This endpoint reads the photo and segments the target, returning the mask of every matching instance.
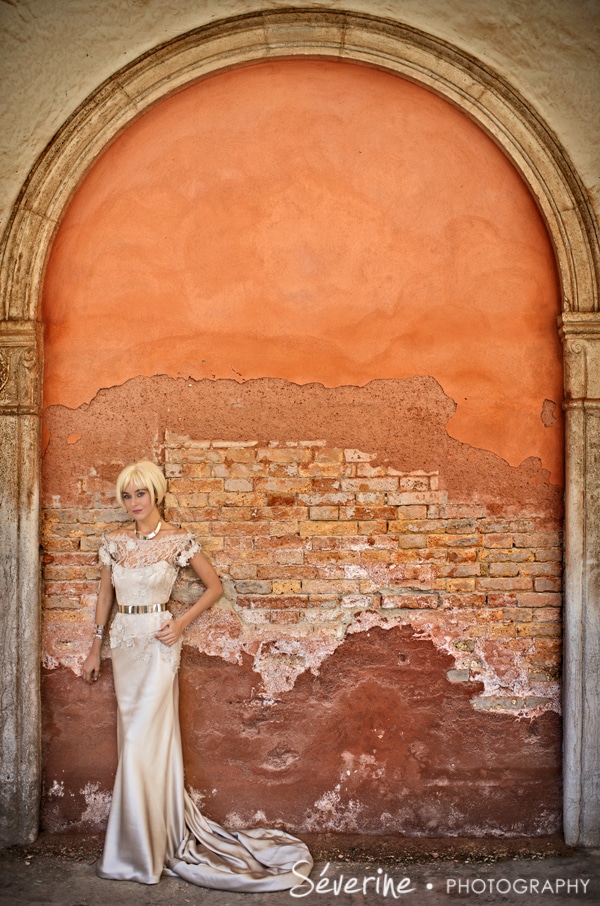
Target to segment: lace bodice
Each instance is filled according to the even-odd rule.
[[[99,558],[102,564],[108,566],[112,571],[115,564],[131,569],[150,566],[163,561],[177,568],[186,566],[194,555],[200,549],[198,544],[191,533],[167,533],[155,539],[144,541],[133,538],[130,533],[124,531],[103,536],[99,550]]]
[[[119,605],[149,605],[166,604],[169,599],[179,568],[187,565],[199,548],[192,535],[185,533],[169,533],[160,538],[144,541],[133,538],[127,533],[104,536],[99,551],[99,558],[102,564],[110,568]]]

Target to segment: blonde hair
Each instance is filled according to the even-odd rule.
[[[118,476],[116,484],[116,492],[119,503],[124,507],[123,494],[126,488],[131,484],[137,489],[145,488],[150,492],[158,505],[162,504],[167,488],[167,482],[161,469],[154,462],[143,460],[125,467]]]

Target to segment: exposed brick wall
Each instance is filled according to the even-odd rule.
[[[559,521],[508,506],[450,502],[436,472],[404,471],[374,463],[376,455],[363,450],[329,447],[325,441],[277,442],[203,440],[166,432],[164,452],[169,489],[165,504],[165,517],[195,532],[225,582],[225,599],[186,636],[186,643],[231,661],[248,651],[269,692],[292,688],[297,676],[309,668],[315,672],[347,634],[377,625],[386,628],[406,624],[455,658],[455,668],[447,674],[451,682],[484,682],[484,692],[472,700],[475,708],[528,713],[558,708],[561,623],[561,526]],[[86,479],[81,479],[81,507],[62,507],[57,499],[44,510],[45,610],[45,659],[48,666],[63,664],[75,669],[88,645],[99,572],[96,555],[100,534],[125,519],[110,497],[86,491]],[[187,575],[174,594],[181,600],[191,600],[197,592]]]

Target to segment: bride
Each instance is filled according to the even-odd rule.
[[[82,666],[82,676],[89,684],[99,680],[101,668],[101,646],[116,594],[117,608],[110,630],[110,643],[118,711],[118,764],[103,854],[97,869],[99,877],[156,884],[163,873],[177,876],[203,887],[251,892],[289,889],[310,872],[313,862],[305,843],[277,829],[261,828],[229,832],[203,816],[185,790],[178,707],[178,671],[183,632],[191,622],[212,606],[222,593],[221,581],[191,534],[164,521],[158,512],[168,486],[160,468],[152,462],[143,461],[127,466],[118,476],[116,490],[119,502],[135,522],[134,528],[120,528],[103,537],[99,552],[102,570],[96,609],[96,625],[90,652]],[[179,569],[190,564],[205,588],[196,602],[176,620],[166,607]]]

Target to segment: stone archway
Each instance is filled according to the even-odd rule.
[[[2,317],[0,324],[0,410],[3,426],[1,479],[4,504],[0,541],[8,554],[0,585],[5,612],[2,646],[5,668],[3,673],[2,838],[7,842],[31,841],[37,834],[40,766],[39,720],[39,470],[41,451],[40,417],[43,351],[39,309],[45,265],[56,229],[74,190],[105,146],[151,105],[192,82],[223,69],[267,59],[299,56],[342,60],[383,68],[428,88],[460,108],[497,142],[519,171],[540,206],[554,246],[564,299],[560,329],[565,351],[567,493],[565,603],[565,837],[570,844],[597,845],[600,841],[600,800],[595,782],[600,758],[593,744],[600,729],[600,681],[592,668],[600,654],[600,579],[592,556],[600,542],[598,523],[600,456],[600,316],[598,312],[598,244],[595,222],[576,174],[550,132],[522,98],[483,65],[453,47],[416,30],[387,20],[341,12],[298,10],[252,14],[203,27],[151,51],[110,78],[68,120],[36,164],[16,204],[4,240],[0,270]]]

